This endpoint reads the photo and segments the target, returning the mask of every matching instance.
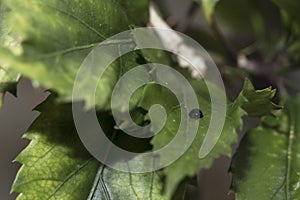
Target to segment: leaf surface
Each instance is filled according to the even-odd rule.
[[[17,200],[29,199],[33,200],[48,199],[78,200],[87,199],[122,199],[126,200],[139,199],[146,199],[150,197],[153,199],[168,199],[161,195],[163,186],[160,179],[161,177],[159,172],[142,174],[137,174],[121,172],[102,165],[88,153],[78,137],[73,121],[71,109],[71,105],[58,103],[53,95],[37,108],[41,114],[23,137],[32,141],[30,143],[16,159],[22,166],[18,173],[12,188],[12,192],[20,193]],[[105,122],[105,130],[111,129],[109,118]],[[138,167],[144,165],[141,162]]]
[[[12,70],[8,67],[1,67],[0,65],[0,108],[2,104],[5,92],[9,91],[10,92],[14,93],[16,89],[15,90],[17,82],[19,79],[19,74]]]
[[[178,185],[186,176],[193,177],[197,173],[200,168],[209,168],[214,160],[215,159],[222,155],[231,156],[232,152],[231,148],[231,144],[237,141],[237,136],[236,131],[242,128],[242,117],[248,114],[255,116],[259,116],[273,114],[271,112],[280,108],[271,102],[275,91],[268,88],[264,90],[255,90],[248,78],[240,95],[233,103],[228,104],[226,120],[222,133],[217,143],[211,152],[204,159],[199,159],[199,151],[210,122],[211,116],[211,103],[205,82],[190,78],[190,75],[181,70],[190,81],[198,97],[199,104],[204,116],[200,121],[197,134],[192,144],[182,156],[172,164],[164,169],[164,173],[166,176],[166,184],[165,188],[166,194],[170,196],[176,189]],[[156,95],[150,90],[145,92],[144,97],[145,101],[141,104],[146,111],[153,104],[160,104],[164,106],[168,115],[166,123],[163,129],[155,135],[151,142],[155,151],[167,145],[175,137],[181,121],[180,106],[178,101],[169,100],[175,97],[171,95],[164,89],[162,89],[160,94],[158,89]],[[252,110],[253,106],[257,109]]]
[[[19,77],[19,73],[16,72],[4,63],[0,63],[0,106],[2,105],[3,101],[3,96],[6,91],[10,90],[15,90],[16,82],[18,81]],[[5,7],[1,1],[0,2],[0,44],[2,45],[11,46],[17,42],[13,40],[13,39],[9,37],[9,28],[4,22],[8,12],[7,8]]]
[[[108,167],[101,166],[96,177],[93,189],[92,189],[90,194],[88,200],[109,199],[122,199],[126,200],[137,199],[146,199],[161,200],[168,199],[167,197],[162,195],[163,188],[161,180],[161,172],[143,173],[138,174],[134,173],[129,173],[118,171]],[[143,167],[143,162],[139,164]]]
[[[137,3],[131,1],[117,0],[90,1],[80,0],[76,1],[64,0],[8,0],[4,0],[5,5],[11,10],[5,22],[14,26],[12,28],[14,34],[21,38],[21,44],[22,50],[17,54],[13,52],[8,48],[1,50],[1,59],[12,66],[17,71],[46,87],[53,89],[58,92],[62,100],[71,101],[73,85],[76,74],[79,67],[89,52],[101,42],[107,38],[120,32],[127,30],[132,26],[142,26],[146,25],[148,18],[147,8],[148,4],[148,0],[142,0]],[[97,98],[97,103],[100,108],[107,108],[108,101],[114,84],[115,84],[121,70],[120,62],[116,62],[110,66],[99,83]],[[121,60],[124,66],[134,66],[137,64],[135,54]],[[90,102],[91,97],[84,97],[87,99],[78,99]],[[92,75],[88,79],[98,79]]]
[[[299,155],[300,141],[300,133],[299,122],[300,118],[299,114],[300,110],[300,96],[288,100],[283,111],[278,113],[277,118],[268,119],[268,122],[259,127],[252,130],[244,137],[235,156],[231,169],[234,175],[233,184],[233,189],[236,194],[236,198],[245,200],[249,199],[279,199],[300,199],[300,181],[299,177],[300,169]]]
[[[86,198],[98,168],[98,162],[93,159],[83,147],[78,137],[72,121],[72,117],[71,106],[67,105],[58,105],[53,102],[53,97],[39,106],[38,110],[42,112],[30,129],[24,136],[26,139],[30,139],[31,141],[27,148],[15,159],[23,165],[18,173],[12,188],[13,192],[21,193],[17,199],[75,199],[73,200]]]

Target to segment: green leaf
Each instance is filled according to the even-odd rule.
[[[120,172],[102,165],[88,153],[82,144],[73,125],[72,110],[71,104],[61,104],[57,102],[54,96],[49,96],[51,97],[38,107],[41,114],[30,128],[30,129],[24,136],[24,138],[32,140],[28,146],[15,160],[23,164],[17,175],[11,191],[19,193],[18,200],[27,199],[33,200],[48,199],[78,200],[87,199],[107,199],[108,195],[112,199],[122,199],[126,200],[137,199],[147,199],[151,196],[152,199],[168,199],[161,195],[163,186],[161,181],[160,172],[147,173],[143,174],[135,174]],[[102,119],[104,124],[104,129],[108,132],[112,127],[109,119]],[[140,163],[139,167],[143,167],[143,163]]]
[[[164,169],[164,173],[166,177],[166,183],[165,190],[167,195],[170,196],[175,190],[178,185],[186,176],[193,177],[197,173],[200,168],[209,168],[215,159],[222,155],[231,156],[232,152],[231,148],[231,144],[237,141],[237,136],[236,131],[242,128],[242,117],[247,115],[248,110],[249,114],[258,116],[271,114],[271,109],[277,108],[277,106],[270,106],[274,104],[271,101],[275,91],[268,89],[255,91],[250,81],[246,79],[244,87],[239,97],[232,103],[228,105],[226,120],[222,133],[217,143],[211,152],[204,159],[199,159],[199,151],[203,141],[206,132],[209,126],[211,115],[210,104],[211,104],[208,92],[204,81],[200,81],[189,78],[190,75],[185,73],[187,79],[189,79],[196,92],[204,117],[200,121],[197,135],[189,149],[177,160],[172,164]],[[153,95],[153,92],[145,92],[144,97],[147,101],[142,103],[143,108],[148,109],[152,104],[158,103],[164,106],[168,115],[165,127],[160,132],[156,134],[151,143],[153,144],[155,150],[162,148],[170,142],[176,135],[180,122],[180,106],[175,102],[169,100],[173,97],[163,88],[160,95],[158,94]],[[256,107],[261,110],[261,112],[253,112],[244,108],[243,107],[249,108]],[[265,109],[265,107],[271,108],[269,110]],[[173,108],[177,105],[176,109]]]
[[[86,198],[93,183],[93,180],[99,166],[98,162],[92,158],[82,145],[72,121],[71,105],[60,105],[54,102],[53,96],[42,104],[38,110],[42,112],[30,129],[24,136],[24,138],[32,140],[28,146],[15,160],[23,164],[17,175],[16,179],[12,187],[13,192],[21,193],[18,197],[19,200],[26,199],[38,200],[39,199],[49,199],[80,200]]]
[[[0,65],[0,108],[2,104],[5,92],[9,91],[10,93],[11,91],[13,94],[16,89],[16,85],[19,79],[19,74],[12,70],[8,67],[1,67]]]
[[[246,79],[244,84],[244,88],[242,91],[242,95],[244,98],[244,103],[241,107],[247,112],[249,116],[258,117],[263,116],[268,114],[272,115],[273,113],[272,112],[276,110],[282,109],[282,106],[277,105],[275,104],[271,101],[274,97],[276,93],[276,92],[275,88],[273,91],[271,87],[261,90],[255,90],[252,84],[249,79]],[[242,98],[241,95],[240,98]]]
[[[6,91],[10,91],[15,90],[16,82],[18,81],[19,77],[19,73],[18,73],[14,71],[4,63],[0,63],[0,106],[2,105],[3,101],[3,96]],[[9,46],[9,44],[13,43],[13,39],[8,41],[9,34],[9,30],[8,26],[4,23],[4,21],[8,12],[7,8],[5,7],[1,1],[0,2],[0,44]]]
[[[11,10],[7,18],[6,23],[12,25],[13,33],[21,38],[22,51],[17,54],[8,49],[2,49],[1,54],[1,60],[9,64],[17,71],[46,87],[53,89],[59,93],[61,99],[71,101],[74,80],[78,69],[80,65],[89,52],[101,42],[107,38],[120,32],[130,29],[131,26],[142,26],[146,25],[148,18],[148,0],[142,0],[138,2],[134,2],[127,0],[104,0],[100,1],[94,0],[89,1],[83,0],[74,1],[68,0],[4,0],[6,6]],[[105,73],[103,78],[100,80],[96,98],[100,108],[106,108],[113,86],[118,78],[121,68],[120,64],[117,60]],[[131,54],[122,60],[124,66],[133,66],[137,65],[135,54]],[[99,78],[92,75],[89,79],[94,79]],[[89,102],[91,97],[86,97],[85,101]]]
[[[283,111],[278,113],[277,117],[272,119],[277,123],[263,125],[250,131],[243,139],[233,161],[231,169],[234,175],[233,184],[233,189],[236,193],[236,199],[248,200],[257,199],[263,200],[276,199],[300,199],[300,182],[299,175],[300,171],[299,154],[300,144],[299,140],[300,136],[299,122],[300,118],[300,96],[297,96],[288,100]]]
[[[162,185],[160,172],[145,173],[141,174],[131,173],[127,173],[119,171],[106,167],[101,166],[96,177],[93,188],[89,196],[88,200],[111,199],[122,199],[126,200],[139,199],[152,199],[159,200],[170,199],[165,196],[162,196]],[[143,166],[143,163],[140,163],[140,166]]]
[[[216,4],[221,0],[194,0],[197,2],[201,4],[202,4],[202,8],[207,21],[210,23],[211,23],[212,19],[212,15],[214,11]]]
[[[6,36],[8,32],[8,28],[5,24],[4,21],[7,14],[7,9],[3,4],[1,0],[0,3],[0,43],[2,44],[6,43],[4,42],[5,34]]]
[[[286,12],[287,10],[288,15],[289,15],[299,23],[300,23],[299,8],[300,10],[300,3],[299,1],[289,0],[272,0],[279,7],[285,10]]]

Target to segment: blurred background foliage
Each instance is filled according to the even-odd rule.
[[[300,61],[299,15],[300,3],[291,0],[287,1],[275,0],[221,0],[216,2],[214,10],[209,21],[205,20],[204,8],[200,0],[191,1],[173,0],[157,1],[155,2],[160,8],[165,20],[176,30],[183,32],[198,41],[211,55],[221,71],[227,87],[230,97],[235,97],[242,86],[244,76],[250,77],[256,88],[261,88],[270,86],[279,89],[279,94],[293,94],[299,91],[297,74]]]

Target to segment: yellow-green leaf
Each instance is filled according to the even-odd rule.
[[[59,94],[59,98],[66,101],[71,101],[74,81],[78,70],[82,62],[91,50],[107,38],[123,31],[130,29],[131,26],[142,26],[146,25],[148,18],[148,0],[142,0],[135,3],[128,0],[89,0],[91,1],[82,0],[3,0],[5,4],[10,10],[5,23],[11,26],[13,35],[17,35],[21,41],[21,51],[16,53],[9,48],[3,48],[0,52],[0,60],[3,61],[19,72],[44,86],[54,90]],[[116,60],[109,68],[99,82],[99,85],[96,98],[99,108],[107,109],[108,102],[111,95],[112,89],[118,78],[121,71],[120,63]],[[136,54],[132,53],[122,60],[122,65],[133,67],[137,65]],[[100,78],[92,75],[86,80]],[[85,100],[89,102],[91,97],[84,97],[87,99],[75,99],[78,100]]]

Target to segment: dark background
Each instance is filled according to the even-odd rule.
[[[16,195],[15,194],[9,195],[10,189],[20,164],[13,162],[14,158],[25,148],[29,141],[24,139],[22,139],[22,135],[27,129],[33,121],[39,114],[39,112],[31,110],[44,99],[48,95],[47,91],[46,93],[42,90],[34,90],[29,80],[25,79],[21,79],[17,87],[17,97],[7,92],[4,98],[4,103],[0,109],[0,154],[1,157],[0,162],[0,175],[1,179],[0,186],[0,200],[6,200],[15,199]]]

